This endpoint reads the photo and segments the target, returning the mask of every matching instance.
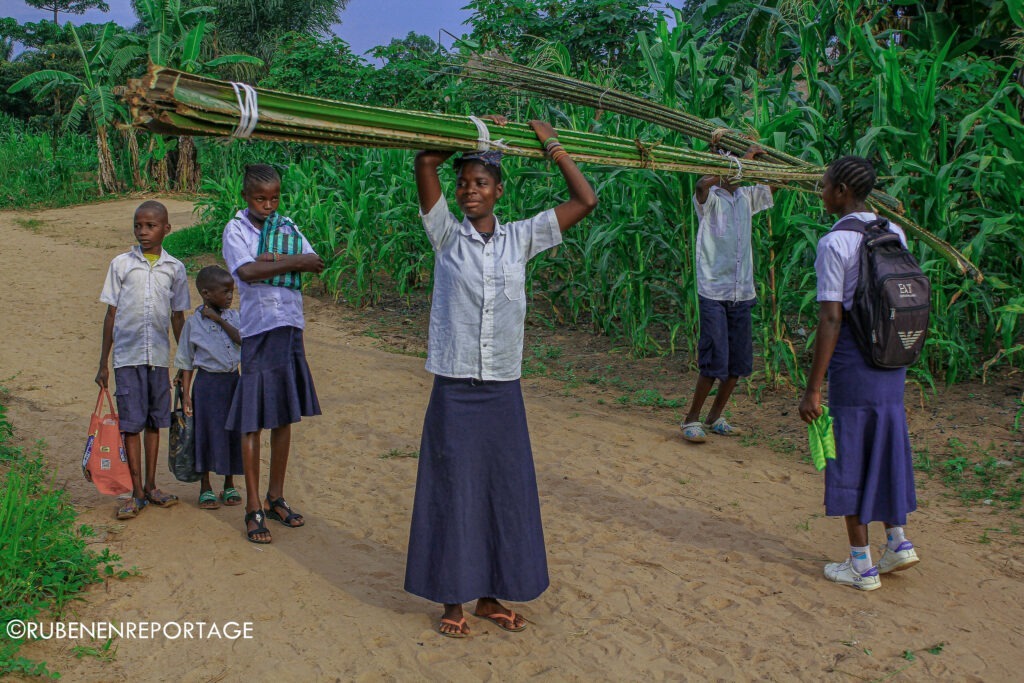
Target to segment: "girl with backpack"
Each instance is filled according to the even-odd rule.
[[[879,218],[866,207],[866,200],[875,185],[876,175],[870,160],[848,155],[833,162],[825,173],[821,195],[826,211],[840,218],[828,233],[819,240],[815,264],[819,315],[812,366],[798,413],[808,424],[821,415],[821,390],[827,370],[829,382],[829,409],[835,425],[836,459],[827,461],[825,472],[825,502],[827,516],[844,516],[851,554],[844,562],[826,564],[823,572],[828,580],[867,591],[881,587],[880,574],[905,570],[920,562],[913,545],[905,536],[906,515],[916,509],[912,455],[903,400],[906,368],[882,369],[869,363],[855,341],[848,319],[859,280],[863,234],[849,226],[851,220],[866,224]],[[877,566],[872,561],[867,525],[875,520],[885,523],[887,539]],[[906,245],[906,237],[899,227],[890,223],[886,226]]]

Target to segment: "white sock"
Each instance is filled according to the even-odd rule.
[[[851,558],[854,570],[858,573],[862,574],[872,567],[872,563],[870,546],[858,547],[851,546]]]
[[[904,528],[900,526],[896,526],[886,530],[887,536],[887,545],[890,550],[895,551],[897,550],[900,544],[906,540]]]

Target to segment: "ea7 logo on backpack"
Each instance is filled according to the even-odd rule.
[[[930,297],[930,282],[897,234],[889,230],[888,222],[883,218],[867,222],[848,216],[837,223],[833,229],[857,232],[863,235],[859,256],[858,281],[848,319],[854,337],[866,361],[878,368],[896,368],[908,366],[917,360],[923,348],[929,325]]]
[[[907,332],[899,331],[898,334],[900,340],[904,348],[909,350],[916,344],[924,332],[922,329],[914,332]]]

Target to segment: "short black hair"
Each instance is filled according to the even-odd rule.
[[[135,212],[136,216],[140,211],[157,211],[164,217],[165,222],[169,222],[169,215],[166,206],[159,201],[151,200],[147,200],[142,203],[136,208]]]
[[[877,177],[872,161],[862,157],[850,155],[839,158],[830,164],[827,171],[833,183],[846,185],[858,200],[865,200],[874,189]]]
[[[502,167],[486,163],[480,159],[474,158],[466,159],[462,157],[458,157],[453,162],[453,168],[457,177],[461,175],[463,168],[471,164],[476,164],[480,166],[498,183],[503,183]]]
[[[276,183],[280,184],[281,178],[277,170],[272,166],[268,164],[252,164],[246,166],[243,179],[243,191],[248,191],[256,184],[265,184]]]
[[[196,287],[199,291],[208,290],[219,284],[226,284],[233,281],[231,274],[226,270],[218,266],[208,266],[201,269],[196,276]]]

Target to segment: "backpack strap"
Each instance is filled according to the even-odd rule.
[[[864,221],[851,215],[847,215],[840,219],[831,229],[833,231],[851,231],[860,233],[865,236],[871,232],[889,232],[888,224],[888,220],[884,218],[879,218],[869,221]]]

